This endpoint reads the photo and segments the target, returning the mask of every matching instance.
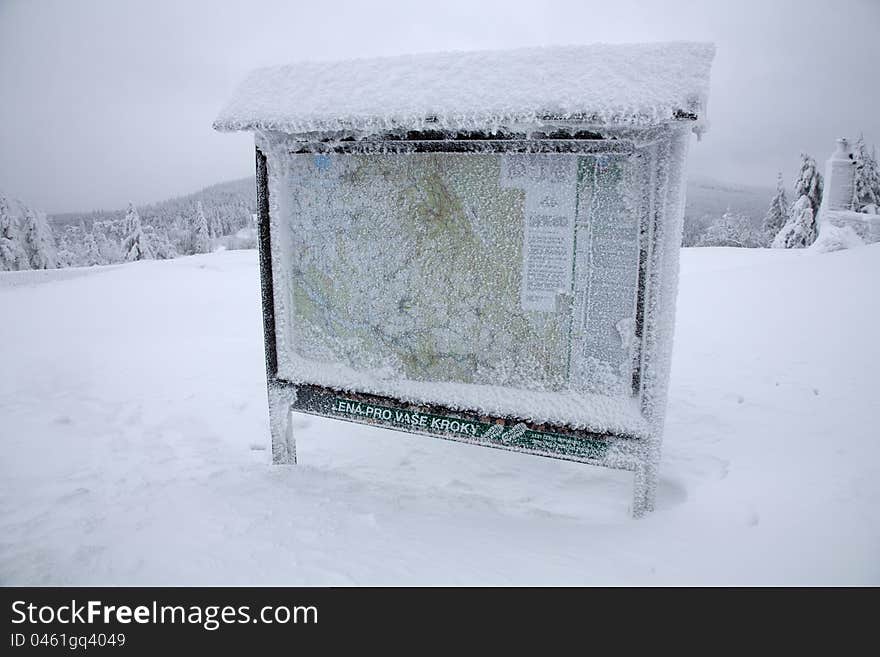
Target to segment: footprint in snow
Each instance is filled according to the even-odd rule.
[[[83,487],[79,487],[70,492],[60,496],[57,500],[60,503],[68,502],[75,499],[87,494],[91,492],[90,489]]]
[[[312,424],[312,420],[308,417],[300,414],[294,413],[292,417],[292,427],[296,429],[301,429],[308,428]]]
[[[688,497],[687,491],[685,485],[679,481],[662,477],[658,483],[657,498],[657,505],[663,508],[680,505],[686,501]]]

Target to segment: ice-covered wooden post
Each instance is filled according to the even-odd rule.
[[[702,130],[713,46],[697,43],[590,46],[428,55],[287,66],[258,70],[246,79],[214,124],[218,130],[253,130],[256,140],[262,293],[273,461],[295,463],[291,410],[494,447],[634,471],[634,515],[654,508],[674,325],[686,155],[691,131]]]

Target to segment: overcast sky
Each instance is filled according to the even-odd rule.
[[[701,143],[692,143],[690,172],[731,182],[772,186],[780,169],[790,185],[803,149],[824,163],[837,136],[864,133],[870,143],[880,143],[880,0],[647,1],[625,0],[558,2],[529,1],[338,2],[331,0],[268,2],[124,0],[0,0],[0,189],[49,212],[118,208],[130,199],[138,203],[152,202],[253,173],[253,148],[251,135],[214,133],[210,123],[235,86],[253,67],[309,59],[332,59],[455,49],[478,49],[541,45],[686,39],[715,41],[717,47],[709,103],[710,130]]]

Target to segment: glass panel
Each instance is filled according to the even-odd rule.
[[[290,288],[291,320],[284,323],[291,362],[334,367],[333,379],[321,380],[320,367],[308,367],[312,384],[339,386],[339,372],[353,372],[353,381],[374,380],[371,392],[381,392],[384,381],[437,382],[436,403],[442,403],[451,383],[500,386],[539,391],[574,391],[619,396],[631,395],[633,331],[639,254],[637,214],[627,209],[625,189],[632,160],[622,155],[410,153],[406,154],[299,154],[290,156],[285,219],[292,251],[284,266]]]

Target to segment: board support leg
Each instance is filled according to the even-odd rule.
[[[644,505],[645,512],[653,512],[655,508],[656,493],[659,480],[659,462],[650,456],[645,467],[645,482]]]
[[[272,464],[296,464],[296,450],[292,427],[292,406],[296,398],[296,393],[294,389],[276,384],[270,384],[268,388],[269,413],[272,455]]]
[[[659,448],[652,446],[647,451],[642,460],[637,464],[634,473],[633,517],[638,518],[644,517],[646,513],[654,511],[656,495],[659,479],[659,470],[660,452]]]
[[[634,488],[632,508],[632,514],[634,518],[641,518],[646,514],[647,510],[646,506],[647,492],[647,468],[645,463],[641,462],[636,467],[634,473]]]

